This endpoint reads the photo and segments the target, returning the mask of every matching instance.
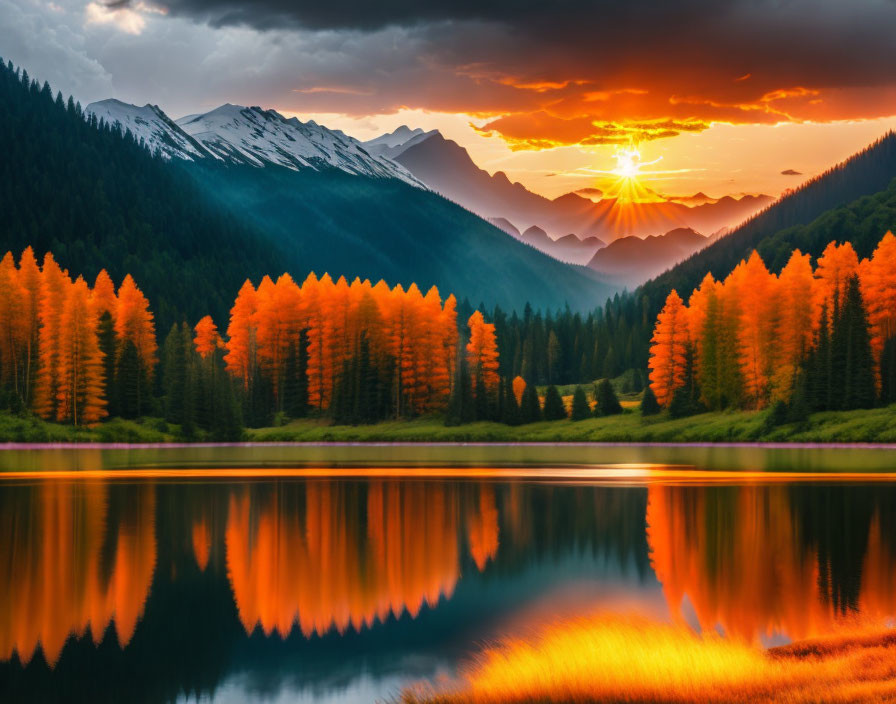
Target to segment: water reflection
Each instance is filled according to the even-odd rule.
[[[631,609],[766,644],[824,634],[868,620],[880,622],[896,615],[896,490],[888,486],[799,485],[602,487],[522,482],[416,480],[181,482],[42,481],[2,486],[0,502],[0,700],[167,701],[190,695],[213,699],[240,686],[240,699],[266,700],[283,694],[314,691],[320,697],[364,690],[383,696],[370,682],[393,683],[452,669],[483,641],[540,619],[586,608]]]
[[[127,646],[143,613],[156,561],[154,492],[151,484],[125,493],[114,509],[118,515],[110,515],[107,487],[101,484],[76,484],[48,482],[38,486],[14,490],[17,500],[3,505],[0,521],[3,560],[0,564],[0,657],[11,659],[14,653],[23,664],[29,662],[40,646],[44,658],[54,665],[70,635],[87,636],[99,644],[110,625],[120,646]]]
[[[752,641],[768,641],[781,637],[794,640],[823,635],[867,621],[881,622],[896,613],[894,537],[891,524],[893,489],[858,487],[767,486],[700,488],[651,486],[648,491],[647,529],[652,565],[671,610],[681,619],[691,607],[701,629],[715,629]]]

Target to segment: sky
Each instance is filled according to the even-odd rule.
[[[367,139],[403,124],[441,131],[467,148],[475,161],[490,172],[501,170],[533,190],[551,196],[612,181],[621,151],[637,150],[642,184],[666,194],[779,193],[822,171],[896,127],[896,0],[698,0],[662,1],[506,0],[297,2],[293,0],[0,0],[0,55],[85,103],[111,97],[138,104],[155,103],[173,117],[209,110],[225,102],[272,108]]]

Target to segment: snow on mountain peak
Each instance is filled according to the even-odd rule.
[[[138,140],[142,139],[149,149],[154,152],[158,151],[166,159],[176,157],[192,161],[199,158],[207,158],[209,155],[203,147],[183,131],[157,106],[149,104],[140,107],[122,102],[116,99],[108,99],[89,104],[84,111],[88,115],[95,115],[97,119],[111,125],[118,125],[122,131],[129,130]]]
[[[141,107],[110,99],[88,105],[87,112],[108,123],[120,125],[122,130],[127,129],[166,159],[177,158],[192,160],[211,158],[230,163],[242,163],[259,167],[272,164],[296,170],[334,168],[353,174],[382,178],[397,178],[418,187],[423,185],[400,165],[382,156],[369,153],[360,142],[338,130],[330,130],[312,120],[304,123],[295,117],[287,118],[275,111],[226,103],[206,113],[189,115],[174,121],[156,106],[148,105]]]

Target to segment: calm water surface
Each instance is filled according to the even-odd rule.
[[[833,476],[821,482],[666,482],[656,474],[649,480],[563,482],[551,479],[303,478],[25,478],[0,480],[0,701],[97,702],[370,702],[389,699],[409,683],[451,675],[487,642],[572,615],[602,611],[639,614],[769,645],[824,634],[852,619],[889,624],[896,613],[896,484]],[[831,457],[832,451],[731,451],[712,460],[702,450],[666,452],[670,463],[738,469],[888,470],[892,453]],[[2,469],[94,469],[112,466],[198,466],[210,458],[144,450],[142,455],[57,450],[49,453],[0,453]],[[594,460],[583,449],[565,448],[553,460],[558,465]],[[605,461],[651,463],[663,459],[657,450],[634,457],[629,450]],[[249,466],[252,457],[219,449],[230,466]],[[343,449],[333,464],[360,465],[360,454]],[[288,464],[286,456],[268,457],[258,464]],[[295,463],[319,464],[328,458],[318,455]],[[470,464],[496,460],[474,452]]]

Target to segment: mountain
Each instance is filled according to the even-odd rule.
[[[129,130],[138,140],[142,140],[152,151],[159,150],[164,158],[177,158],[193,161],[200,159],[219,160],[226,163],[259,166],[274,164],[295,170],[335,168],[352,174],[383,178],[397,178],[417,186],[422,185],[404,169],[386,158],[369,154],[358,141],[337,130],[331,130],[313,121],[302,122],[295,118],[286,118],[273,110],[225,104],[207,113],[189,116],[173,121],[155,105],[140,107],[111,99],[89,104],[85,111],[108,123]]]
[[[147,105],[140,107],[122,102],[116,99],[109,99],[89,104],[85,112],[110,125],[119,125],[122,130],[130,131],[138,141],[142,140],[150,151],[159,153],[166,159],[179,158],[191,161],[198,158],[209,158],[213,156],[203,145],[187,134],[156,105]]]
[[[243,165],[227,166],[204,161],[183,164],[208,194],[242,214],[278,245],[290,253],[291,273],[301,279],[311,270],[336,276],[358,277],[409,285],[415,282],[423,291],[435,284],[444,295],[451,292],[474,303],[520,310],[526,301],[539,308],[558,308],[568,303],[574,310],[586,311],[616,289],[602,282],[599,276],[586,268],[564,264],[524,244],[466,210],[431,191],[415,188],[397,179],[376,179],[352,176],[334,169],[326,172],[294,171],[276,167],[257,169]]]
[[[506,218],[498,217],[488,218],[488,221],[499,229],[512,236],[518,239],[521,237],[520,231],[510,222]]]
[[[587,265],[608,279],[630,289],[663,272],[714,241],[689,228],[678,228],[660,236],[650,236],[643,239],[631,236],[615,240],[606,247],[597,251]]]
[[[896,174],[896,133],[889,132],[874,144],[781,198],[770,207],[751,218],[719,240],[641,287],[657,311],[672,287],[683,294],[694,289],[709,271],[718,279],[726,277],[753,249],[757,249],[772,270],[780,271],[794,247],[817,258],[830,240],[851,241],[861,256],[867,256],[885,231],[896,227],[896,218],[886,209],[868,208],[879,198],[886,200]]]
[[[587,268],[565,265],[530,248],[443,197],[399,179],[350,174],[338,168],[291,168],[269,164],[264,168],[217,159],[154,156],[131,132],[100,122],[95,113],[86,114],[70,99],[68,103],[5,65],[0,70],[0,138],[0,239],[16,255],[30,244],[39,257],[51,250],[61,265],[91,281],[105,267],[117,282],[131,272],[151,301],[160,332],[183,318],[192,323],[208,312],[222,328],[236,292],[247,276],[257,283],[262,275],[288,272],[301,281],[310,271],[387,280],[390,284],[415,282],[424,290],[435,283],[445,296],[450,292],[478,303],[521,309],[527,301],[540,308],[561,308],[567,301],[576,310],[588,309],[614,291]]]
[[[536,226],[531,226],[520,235],[520,239],[543,252],[549,254],[555,258],[565,262],[584,265],[588,263],[598,250],[607,245],[598,238],[592,237],[582,241],[575,234],[570,234],[555,240],[548,235],[544,230]]]
[[[589,188],[566,194],[552,200],[528,190],[522,184],[513,182],[501,170],[491,175],[478,167],[464,148],[435,131],[427,133],[407,129],[396,136],[394,132],[363,144],[369,150],[376,150],[378,139],[389,145],[387,154],[430,188],[485,218],[505,218],[521,230],[537,225],[554,241],[572,232],[581,239],[596,237],[605,242],[629,235],[645,236],[658,235],[680,227],[689,227],[702,232],[711,232],[739,223],[772,201],[769,196],[724,197],[717,200],[696,193],[692,203],[665,201],[638,203],[626,203],[607,197],[597,189]]]
[[[403,125],[391,132],[363,143],[366,150],[372,155],[385,157],[393,159],[410,147],[434,135],[438,130],[425,131],[420,128],[411,129]]]
[[[0,64],[0,213],[0,242],[17,257],[26,246],[32,246],[39,261],[48,250],[75,275],[81,274],[92,283],[100,268],[106,268],[117,283],[130,272],[151,300],[160,333],[184,317],[194,322],[207,313],[214,314],[219,324],[224,323],[236,290],[247,276],[255,278],[282,267],[287,253],[264,238],[260,232],[211,200],[190,175],[172,165],[186,161],[156,159],[131,136],[111,127],[100,129],[96,116],[85,116],[73,99],[54,98],[48,84],[41,87],[24,73]]]

